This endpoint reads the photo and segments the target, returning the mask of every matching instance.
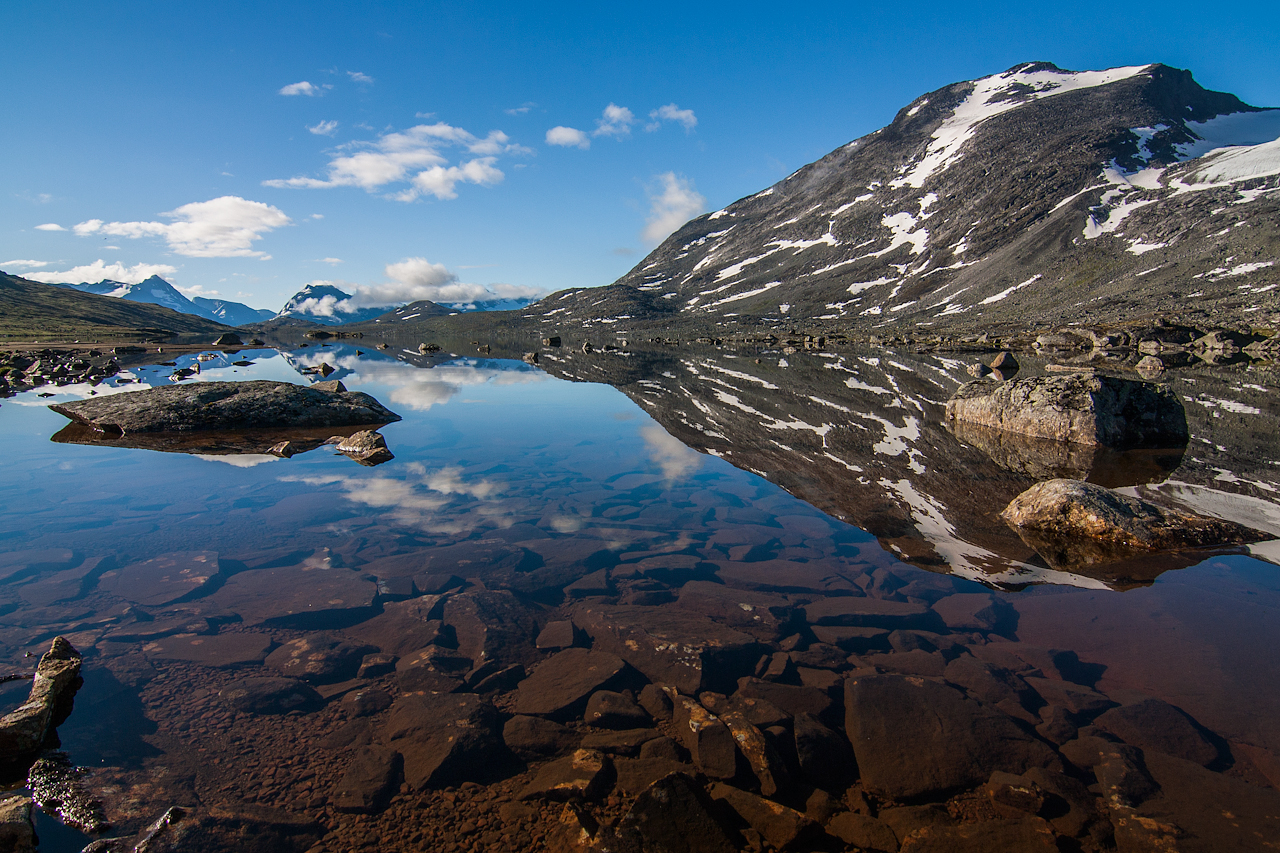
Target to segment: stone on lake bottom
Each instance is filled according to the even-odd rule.
[[[271,677],[250,677],[235,681],[223,688],[220,695],[237,710],[255,714],[286,714],[293,711],[309,712],[318,709],[323,703],[322,697],[306,683],[295,679]]]
[[[593,693],[612,684],[624,672],[626,665],[622,659],[607,652],[585,649],[571,648],[557,653],[538,666],[516,689],[513,706],[516,713],[567,718],[578,714]]]

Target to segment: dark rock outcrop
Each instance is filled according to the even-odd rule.
[[[337,426],[387,424],[401,419],[370,396],[361,392],[330,393],[283,382],[256,380],[247,382],[212,382],[170,386],[51,405],[51,409],[73,420],[104,432],[118,433]]]
[[[81,684],[80,673],[81,655],[64,637],[56,637],[47,652],[43,655],[34,674],[30,693],[23,705],[0,719],[0,762],[9,763],[34,754],[41,748],[49,732],[58,725],[70,710],[70,703]]]

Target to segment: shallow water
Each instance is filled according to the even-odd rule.
[[[244,675],[273,674],[262,662],[275,646],[325,629],[359,639],[380,612],[453,574],[471,590],[509,590],[520,604],[518,647],[476,645],[477,656],[530,667],[546,656],[531,645],[537,627],[564,614],[564,602],[698,608],[680,595],[685,583],[709,581],[775,597],[789,609],[868,590],[888,600],[933,602],[952,593],[994,591],[1017,615],[987,640],[1075,652],[1095,687],[1119,703],[1134,690],[1177,705],[1230,746],[1220,769],[1259,787],[1280,785],[1280,587],[1275,566],[1247,553],[1195,554],[1102,570],[1049,565],[995,516],[1013,496],[1045,476],[1078,476],[1226,516],[1280,536],[1280,453],[1274,439],[1276,384],[1267,373],[1243,368],[1178,372],[1170,379],[1186,405],[1193,440],[1185,452],[1063,459],[1040,447],[994,448],[944,429],[941,405],[967,376],[958,360],[901,355],[543,354],[542,368],[507,360],[386,353],[337,344],[286,352],[249,350],[204,361],[196,381],[251,378],[308,381],[299,371],[326,361],[348,388],[370,393],[405,419],[381,430],[396,459],[368,469],[325,446],[285,460],[266,454],[191,454],[49,440],[67,424],[47,403],[167,383],[172,366],[138,366],[97,388],[68,386],[49,398],[27,393],[0,405],[6,453],[0,485],[0,659],[11,671],[29,668],[54,635],[65,635],[85,656],[85,684],[59,734],[71,761],[94,770],[86,782],[120,832],[137,832],[169,806],[277,806],[336,825],[328,794],[349,745],[330,740],[346,720],[337,702],[356,682],[321,687],[330,705],[315,714],[274,718],[229,711],[218,691]],[[793,632],[794,619],[766,626],[735,624],[768,645]],[[888,645],[857,651],[874,665],[890,657]],[[383,841],[415,849],[442,835]],[[10,683],[0,695],[13,708],[26,692]],[[573,582],[593,577],[604,586],[564,591]],[[74,849],[50,835],[43,850]]]

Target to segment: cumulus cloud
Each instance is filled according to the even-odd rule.
[[[251,257],[270,258],[264,252],[252,250],[252,243],[261,239],[264,233],[292,223],[283,211],[270,205],[233,196],[224,196],[212,200],[187,204],[161,215],[176,220],[170,223],[152,222],[105,222],[97,218],[79,223],[72,228],[77,235],[101,234],[135,239],[148,236],[159,237],[165,240],[172,251],[188,257]]]
[[[664,479],[670,482],[683,479],[701,467],[703,459],[702,455],[690,448],[668,433],[659,425],[650,423],[640,429],[640,434],[646,445],[651,461],[661,469]]]
[[[545,140],[547,144],[565,147],[576,147],[587,150],[590,146],[590,138],[585,132],[571,127],[561,126],[556,126],[546,132]]]
[[[704,210],[706,199],[694,190],[691,181],[672,172],[667,172],[656,176],[655,186],[650,192],[650,213],[641,236],[648,242],[656,245],[690,219]]]
[[[374,82],[374,78],[361,72],[355,71],[348,71],[347,73],[351,80],[358,83],[372,84]]]
[[[644,128],[648,131],[654,131],[660,128],[662,121],[668,121],[677,122],[683,126],[688,133],[697,125],[697,118],[692,110],[680,109],[674,102],[649,112],[650,123]]]
[[[49,266],[50,262],[34,260],[20,259],[3,262],[0,266],[15,268],[39,268]]]
[[[505,175],[496,166],[497,154],[529,154],[529,149],[513,144],[503,131],[492,131],[484,138],[477,137],[463,129],[440,122],[432,125],[419,125],[404,131],[388,133],[373,142],[359,141],[341,146],[329,161],[327,178],[298,177],[263,181],[263,185],[280,188],[322,188],[352,186],[374,191],[392,184],[409,183],[409,187],[392,195],[396,200],[411,201],[427,194],[440,199],[456,198],[455,186],[459,183],[493,185],[502,181]],[[451,165],[442,150],[450,147],[459,147],[480,156]]]
[[[538,105],[533,102],[527,102],[518,107],[505,109],[504,112],[509,115],[516,116],[526,114]]]
[[[278,94],[288,96],[297,96],[302,95],[314,97],[323,94],[324,89],[306,81],[302,81],[297,83],[287,85],[278,90]]]
[[[487,302],[534,299],[546,294],[544,290],[534,287],[499,283],[486,285],[462,282],[457,275],[442,264],[431,262],[423,257],[412,257],[400,262],[386,265],[385,272],[390,281],[382,284],[358,288],[353,300],[363,307],[387,306],[425,300],[458,307],[471,308]]]
[[[109,280],[132,284],[138,283],[156,275],[166,279],[177,271],[172,265],[140,263],[131,266],[127,266],[118,262],[109,264],[100,259],[91,264],[78,266],[65,271],[30,273],[26,277],[32,280],[47,283],[79,283]]]
[[[619,106],[611,102],[606,107],[601,118],[597,120],[597,128],[592,135],[597,137],[604,136],[611,136],[622,137],[630,134],[630,126],[636,122],[634,115],[628,108]]]
[[[50,231],[63,231],[67,230],[61,225],[54,223],[47,223],[35,226],[35,230]]]
[[[338,121],[334,120],[322,121],[313,126],[306,127],[312,134],[319,135],[332,136],[339,125]]]

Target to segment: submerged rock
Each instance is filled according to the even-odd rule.
[[[341,453],[363,465],[372,467],[395,458],[388,449],[384,437],[374,430],[363,430],[343,439],[335,448]]]
[[[1266,534],[1229,521],[1171,510],[1134,497],[1122,495],[1098,485],[1076,480],[1056,479],[1035,485],[1015,498],[1000,515],[1053,566],[1077,566],[1111,562],[1141,553],[1238,544],[1272,538]]]
[[[386,424],[402,419],[363,392],[329,392],[283,382],[256,380],[244,382],[212,382],[173,386],[51,405],[51,409],[71,419],[100,431],[115,433],[245,429],[262,429],[287,426],[308,427]]]
[[[1182,446],[1189,440],[1184,409],[1172,390],[1165,386],[1096,374],[1091,371],[1077,371],[1062,375],[1024,377],[1000,384],[985,380],[966,383],[946,403],[948,421],[961,421],[1035,437],[1116,448]]]
[[[34,675],[31,690],[27,701],[13,712],[0,719],[0,762],[11,762],[33,754],[41,748],[50,730],[56,727],[70,710],[70,703],[82,682],[79,676],[82,656],[64,637],[57,637],[52,642],[50,649],[41,659]]]

